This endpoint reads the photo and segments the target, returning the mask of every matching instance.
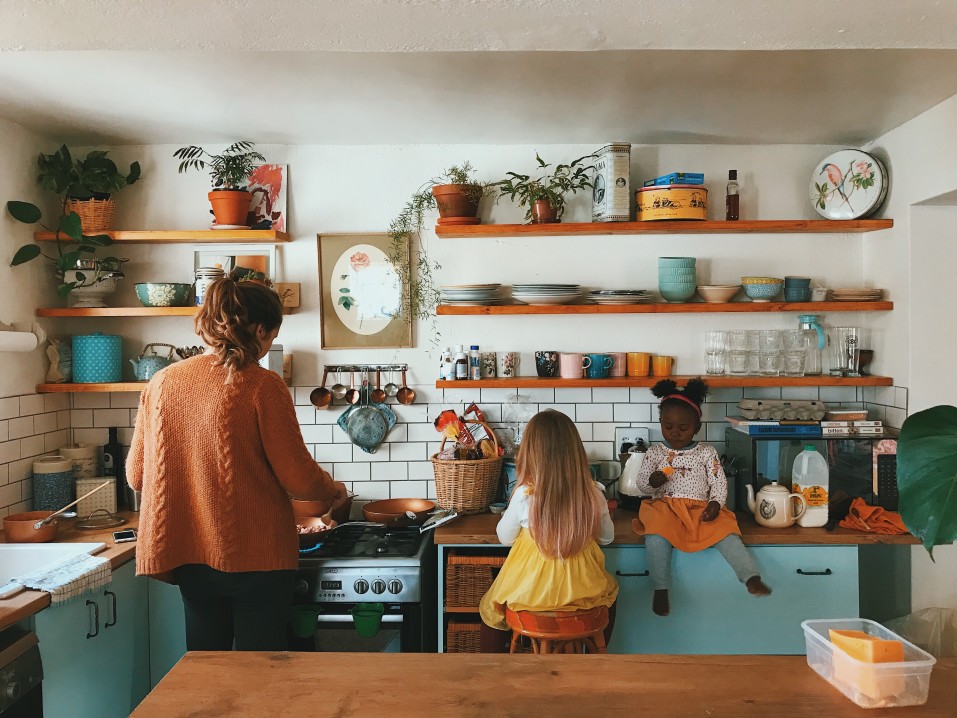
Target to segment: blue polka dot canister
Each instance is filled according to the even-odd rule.
[[[57,511],[72,502],[75,485],[73,460],[60,455],[54,455],[41,457],[33,461],[33,511]]]
[[[101,333],[95,333],[88,335],[72,336],[73,366],[73,383],[116,383],[122,381],[122,337],[115,335],[105,335]]]

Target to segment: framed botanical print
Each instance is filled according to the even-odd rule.
[[[412,346],[412,323],[410,318],[397,318],[401,303],[402,290],[398,275],[387,259],[391,237],[386,233],[318,234],[319,280],[321,299],[321,346],[328,349],[351,348],[400,348]]]

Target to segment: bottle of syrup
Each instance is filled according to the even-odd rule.
[[[737,170],[729,170],[727,187],[726,192],[726,220],[731,221],[735,221],[739,220],[739,185],[737,179]]]

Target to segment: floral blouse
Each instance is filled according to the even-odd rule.
[[[727,497],[727,480],[718,455],[714,447],[710,444],[698,442],[682,450],[675,450],[661,444],[654,444],[646,451],[637,476],[637,482],[642,493],[658,498],[666,497],[695,499],[705,501],[716,501],[723,506]],[[649,484],[649,478],[652,473],[672,466],[674,472],[662,486],[656,489]]]

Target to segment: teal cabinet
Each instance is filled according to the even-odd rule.
[[[33,628],[38,636],[44,672],[43,695],[45,718],[126,718],[149,691],[148,605],[146,580],[135,576],[134,563],[130,562],[114,571],[111,584],[61,606],[47,608],[32,618]]]
[[[608,651],[614,653],[659,654],[801,654],[805,649],[801,621],[810,618],[852,617],[859,615],[858,558],[856,546],[750,546],[765,582],[773,589],[770,597],[752,597],[715,548],[691,554],[674,551],[673,585],[669,593],[671,612],[666,618],[655,615],[651,610],[652,588],[643,546],[605,547],[606,568],[620,585],[615,627]]]
[[[150,683],[153,688],[186,652],[185,633],[185,618],[182,598],[178,587],[163,582],[150,579],[148,583],[149,607],[149,645]]]

